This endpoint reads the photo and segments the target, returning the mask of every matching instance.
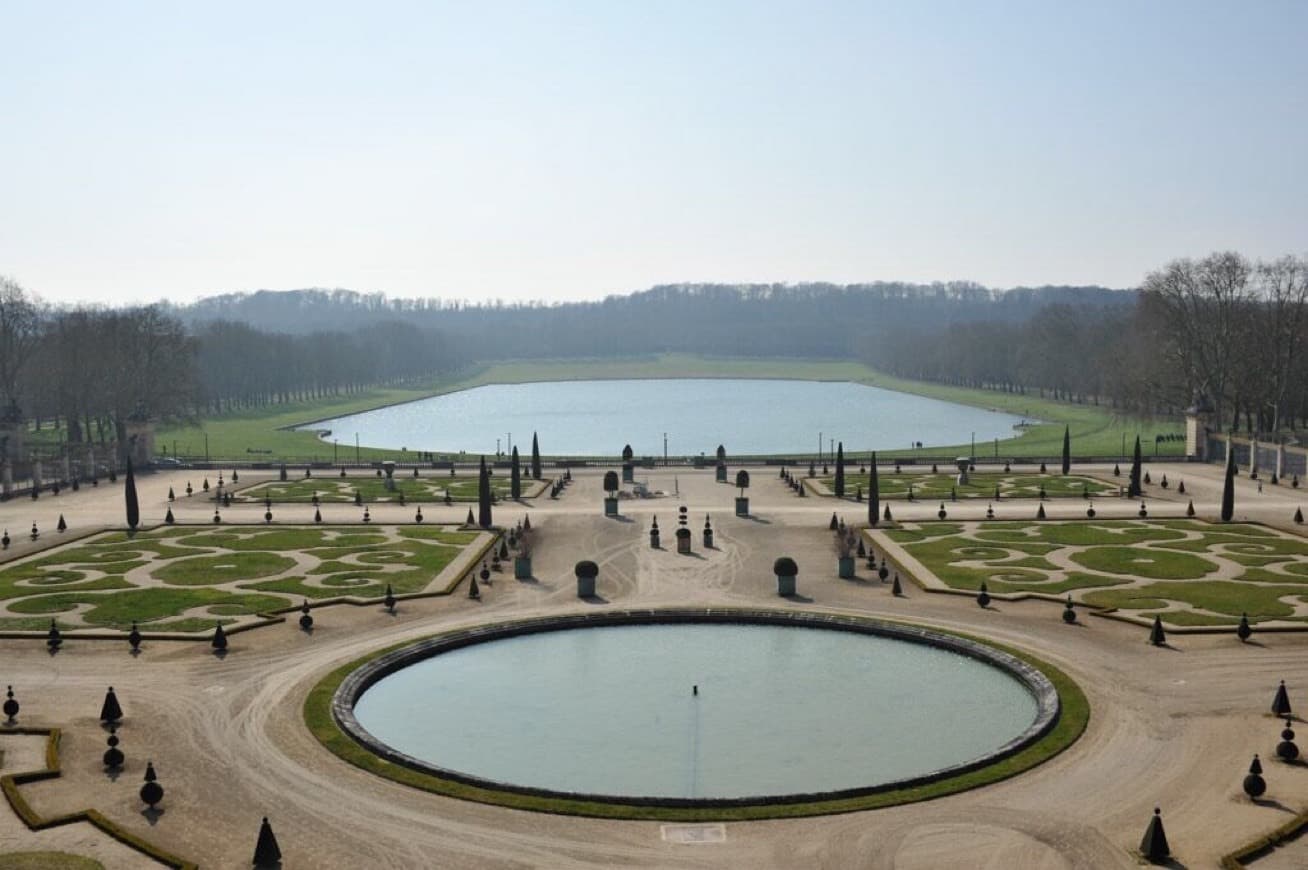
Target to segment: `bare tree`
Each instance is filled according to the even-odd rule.
[[[11,278],[0,276],[0,400],[5,407],[17,402],[22,372],[32,355],[39,341],[41,326],[40,310],[35,301],[28,298],[21,286]]]
[[[1276,432],[1280,430],[1282,411],[1292,380],[1296,361],[1304,345],[1304,332],[1308,325],[1308,258],[1287,256],[1271,262],[1260,262],[1256,270],[1256,286],[1261,303],[1256,310],[1256,329],[1261,365],[1257,366],[1266,379],[1265,403],[1270,414],[1270,431]]]

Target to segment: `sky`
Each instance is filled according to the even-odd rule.
[[[320,287],[466,300],[587,300],[673,282],[976,281],[992,286],[1086,283],[1128,288],[1171,259],[1233,248],[1255,258],[1308,253],[1308,51],[1308,2],[1137,2],[766,2],[762,0],[543,2],[59,2],[0,0],[0,272],[50,302],[190,301],[216,293]]]

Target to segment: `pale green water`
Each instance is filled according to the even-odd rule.
[[[489,642],[435,656],[382,679],[359,698],[354,714],[365,729],[394,748],[439,767],[499,782],[590,794],[673,797],[738,797],[806,793],[868,786],[912,777],[979,758],[1022,733],[1036,719],[1037,702],[1021,682],[1000,669],[955,653],[918,644],[856,633],[790,626],[692,625],[608,626],[549,632]]]
[[[616,455],[629,443],[637,456],[663,456],[663,434],[667,432],[669,456],[712,455],[719,443],[733,456],[817,452],[819,432],[824,436],[823,451],[831,438],[842,441],[847,452],[910,447],[915,440],[928,446],[970,443],[973,435],[980,446],[1012,435],[1020,417],[847,382],[732,379],[669,379],[554,382],[487,386],[312,424],[308,429],[329,429],[342,446],[354,444],[356,434],[361,445],[388,449],[437,450],[492,454],[498,444],[507,453],[511,436],[522,452],[530,452],[532,431],[538,432],[542,450],[549,455]]]

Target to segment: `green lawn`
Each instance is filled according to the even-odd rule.
[[[37,558],[0,567],[0,628],[31,630],[46,628],[52,615],[64,629],[81,624],[59,616],[77,608],[85,625],[126,629],[134,621],[152,630],[197,631],[245,615],[286,608],[304,598],[323,599],[347,594],[365,598],[381,597],[388,583],[397,594],[426,591],[443,570],[479,535],[447,526],[289,527],[164,527],[135,534],[107,533],[55,548]]]
[[[997,500],[1008,498],[1049,498],[1081,498],[1117,496],[1118,486],[1082,476],[1024,472],[980,471],[970,474],[968,484],[961,486],[956,483],[956,475],[943,473],[887,473],[878,469],[878,490],[882,499],[902,499],[908,497],[911,487],[913,499],[933,501],[948,501],[954,498]],[[857,498],[860,493],[865,497],[870,490],[870,475],[856,471],[846,473],[846,498]],[[830,491],[834,486],[834,475],[817,478]]]
[[[1122,418],[1099,406],[1069,404],[1020,395],[945,386],[896,378],[851,361],[739,359],[671,354],[655,357],[614,360],[538,360],[491,365],[417,389],[372,390],[341,399],[283,405],[199,420],[196,425],[163,427],[156,438],[159,448],[193,458],[205,458],[215,459],[244,462],[309,461],[351,461],[357,456],[353,444],[340,444],[336,451],[310,431],[293,431],[288,427],[485,384],[590,379],[701,377],[772,378],[851,381],[1014,414],[1042,422],[1027,427],[1018,437],[1001,442],[1000,449],[1005,455],[1050,457],[1060,455],[1064,423],[1070,427],[1074,455],[1118,456],[1125,436],[1128,446],[1138,433],[1144,438],[1146,455],[1152,455],[1154,434],[1179,434],[1180,422]],[[363,447],[357,454],[361,460],[414,459],[412,453]],[[956,455],[970,451],[970,444],[932,448],[935,454]],[[1182,443],[1174,441],[1159,445],[1162,454],[1181,452]],[[910,450],[883,452],[884,457],[912,455]],[[987,451],[978,445],[978,452],[983,458]]]
[[[1227,624],[1246,611],[1252,621],[1273,619],[1308,621],[1294,614],[1294,603],[1308,600],[1308,541],[1263,527],[1244,524],[1217,525],[1196,520],[952,523],[919,523],[886,532],[947,586],[974,591],[984,581],[992,592],[1037,592],[1072,596],[1092,606],[1128,609],[1150,616],[1158,612],[1165,621],[1176,625]],[[1220,575],[1222,561],[1232,563],[1229,576]]]
[[[0,870],[105,870],[101,863],[93,859],[67,853],[45,851],[47,852],[19,852],[0,854]]]

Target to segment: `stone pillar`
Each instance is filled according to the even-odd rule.
[[[1256,478],[1258,470],[1258,442],[1256,437],[1250,439],[1250,450],[1249,469],[1251,478]]]
[[[43,478],[43,471],[42,462],[38,459],[34,459],[32,463],[32,478],[34,487],[38,489],[40,488]]]
[[[130,455],[135,466],[144,467],[152,463],[155,451],[155,426],[154,421],[142,415],[134,415],[129,417],[125,424],[126,436],[126,452],[123,457]]]
[[[72,478],[70,453],[66,449],[62,458],[62,481],[67,482],[71,482]]]
[[[1282,478],[1284,471],[1285,458],[1286,452],[1284,443],[1277,444],[1275,471],[1278,481]]]

